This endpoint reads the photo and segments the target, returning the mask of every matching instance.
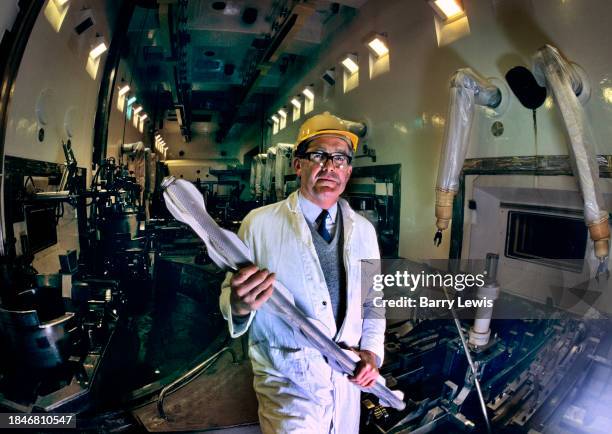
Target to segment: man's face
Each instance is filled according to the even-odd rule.
[[[336,202],[344,190],[352,172],[352,168],[349,163],[343,167],[335,167],[331,159],[325,162],[322,168],[320,163],[310,161],[307,157],[294,159],[294,165],[297,174],[301,179],[300,191],[309,200],[325,209],[327,209]],[[332,154],[340,153],[347,155],[351,155],[349,146],[346,141],[340,138],[331,136],[324,136],[313,139],[308,145],[306,152],[313,152],[320,151]]]

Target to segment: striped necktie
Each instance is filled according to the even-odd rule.
[[[327,210],[322,210],[321,212],[315,221],[318,225],[317,230],[318,234],[327,242],[330,243],[332,239],[331,235],[327,228],[326,221],[329,214]]]

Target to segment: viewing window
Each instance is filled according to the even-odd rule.
[[[546,214],[533,213],[521,211],[509,211],[508,216],[505,255],[511,258],[532,262],[572,271],[581,272],[585,254],[587,238],[587,230],[582,219],[574,217]]]

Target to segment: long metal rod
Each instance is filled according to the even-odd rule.
[[[226,346],[198,365],[162,389],[158,396],[157,407],[158,413],[161,418],[167,419],[163,406],[166,395],[170,392],[173,392],[188,384],[204,372],[214,365],[214,364],[225,352],[229,352],[232,355],[233,363],[237,363],[237,357],[232,347]]]
[[[492,433],[491,427],[484,399],[478,378],[476,367],[471,356],[470,351],[463,333],[461,329],[461,325],[454,309],[451,307],[450,309],[465,353],[473,378],[474,383],[480,403],[488,434]],[[447,300],[450,300],[446,287],[442,286]]]

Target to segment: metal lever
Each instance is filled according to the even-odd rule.
[[[434,236],[433,243],[434,241],[434,246],[438,247],[441,244],[442,240],[442,232],[441,230],[437,230]]]

